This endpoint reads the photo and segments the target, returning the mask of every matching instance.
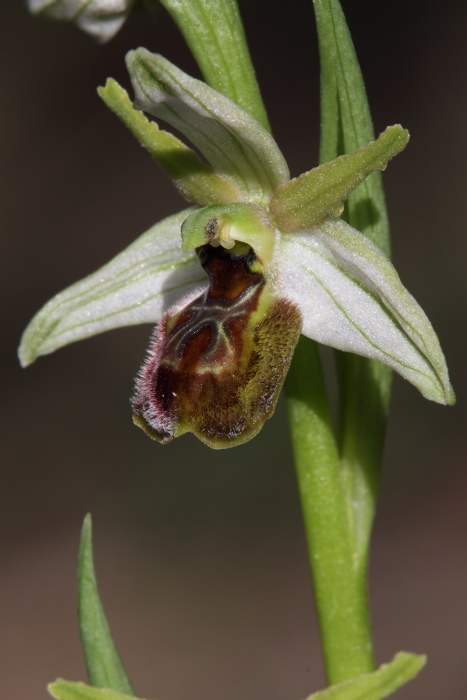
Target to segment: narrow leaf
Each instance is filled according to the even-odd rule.
[[[240,192],[227,180],[214,172],[213,168],[202,161],[196,152],[187,146],[171,133],[161,130],[155,122],[150,122],[142,112],[134,109],[126,91],[115,80],[109,79],[104,87],[98,88],[98,93],[105,103],[121,120],[153,158],[167,173],[181,193],[189,201],[201,205],[218,204],[238,201],[242,199]]]
[[[426,663],[426,657],[404,652],[399,652],[390,663],[381,665],[376,671],[362,675],[354,679],[337,684],[309,696],[307,700],[381,700],[387,697],[414,678],[420,671]],[[61,700],[76,700],[71,698],[61,698]]]
[[[24,332],[19,350],[19,355],[22,366],[30,365],[38,356],[50,353],[68,344],[114,328],[145,323],[153,323],[160,319],[165,311],[181,297],[201,286],[206,279],[194,252],[184,253],[181,249],[181,226],[184,220],[194,209],[187,209],[158,223],[102,268],[58,294],[45,305],[32,320]]]
[[[282,237],[281,280],[287,297],[299,306],[303,316],[303,333],[313,339],[338,349],[375,359],[397,371],[417,387],[425,397],[440,403],[451,404],[455,401],[442,351],[435,333],[424,312],[402,284],[395,269],[381,251],[364,236],[340,219],[332,219],[325,222],[321,227]]]
[[[218,174],[226,178],[239,189],[246,200],[267,205],[276,187],[289,179],[289,171],[283,156],[272,137],[257,120],[230,100],[204,83],[189,76],[161,56],[141,48],[127,54],[127,63],[136,96],[135,106],[167,122],[186,136],[201,152]]]
[[[328,216],[338,216],[342,213],[344,202],[353,190],[373,171],[386,169],[387,162],[405,148],[409,138],[409,133],[400,126],[389,127],[375,140],[351,154],[343,155],[308,172],[282,185],[275,191],[270,206],[271,213],[275,216],[279,229],[290,232],[297,231],[317,225]]]
[[[115,646],[100,599],[94,570],[92,546],[92,527],[91,518],[88,513],[83,524],[78,563],[78,606],[81,640],[89,679],[92,685],[103,688],[109,688],[113,690],[130,696],[134,695],[133,691]]]
[[[268,120],[254,72],[236,0],[191,0],[185,3],[178,0],[161,0],[161,3],[171,15],[181,31],[199,66],[206,82],[214,89],[223,94],[255,117],[269,131]]]
[[[363,78],[348,27],[339,0],[313,0],[317,25],[321,67],[321,118],[322,130],[320,154],[320,162],[328,162],[342,154],[351,153],[374,139],[373,125]],[[388,255],[390,250],[388,218],[380,173],[374,173],[351,194],[348,205],[348,222],[366,235]]]
[[[391,386],[391,370],[386,366],[363,357],[337,353],[337,363],[340,395],[339,418],[343,482],[346,486],[355,541],[355,549],[361,559],[366,560],[377,495]],[[321,123],[320,162],[327,162],[342,154],[351,153],[374,138],[373,124],[363,78],[352,40],[339,0],[313,0],[317,26],[321,68]],[[390,252],[389,224],[381,176],[380,172],[374,172],[351,193],[346,203],[343,216],[350,224],[365,235],[389,256]]]

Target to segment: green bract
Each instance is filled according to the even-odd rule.
[[[423,667],[426,661],[425,657],[400,651],[389,663],[381,665],[378,669],[371,673],[364,674],[354,679],[333,685],[310,695],[306,700],[382,700],[397,690],[403,685],[414,678]],[[108,688],[96,688],[83,684],[58,679],[48,686],[49,693],[57,700],[129,700],[132,696],[117,692]]]
[[[125,91],[112,80],[99,93],[172,178],[182,194],[199,208],[186,210],[157,224],[105,267],[56,296],[36,316],[24,333],[19,353],[23,365],[70,342],[122,325],[162,321],[153,339],[150,354],[138,378],[134,404],[136,422],[162,442],[190,430],[212,447],[227,447],[251,438],[274,409],[299,333],[343,351],[356,353],[386,363],[418,388],[425,397],[440,403],[455,402],[441,348],[428,318],[405,288],[387,257],[364,236],[338,217],[347,196],[374,170],[384,170],[388,161],[405,147],[409,134],[399,126],[390,127],[370,144],[291,180],[285,160],[273,138],[252,116],[209,86],[186,75],[164,58],[142,49],[129,53],[127,61],[136,95],[136,107],[166,121],[189,139],[207,161],[203,162],[196,152],[132,108]]]

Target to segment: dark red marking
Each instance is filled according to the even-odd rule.
[[[223,447],[245,441],[256,433],[273,410],[300,331],[301,318],[297,309],[289,302],[271,297],[264,305],[264,316],[258,315],[253,325],[252,316],[258,309],[266,283],[253,250],[247,255],[237,256],[219,246],[206,245],[197,250],[199,258],[209,277],[209,288],[179,311],[177,308],[164,317],[155,337],[150,357],[140,373],[133,402],[137,423],[162,442],[166,442],[176,435],[190,430],[213,447]]]

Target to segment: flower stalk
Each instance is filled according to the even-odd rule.
[[[376,505],[391,383],[391,370],[373,360],[346,353],[338,353],[339,402],[339,439],[334,438],[327,409],[325,424],[317,419],[323,412],[325,389],[317,358],[306,366],[307,356],[317,357],[317,348],[304,343],[297,348],[286,386],[290,425],[309,551],[328,682],[334,684],[374,670],[374,657],[369,608],[367,574],[371,529]],[[374,137],[370,111],[362,77],[351,38],[339,3],[332,0],[314,0],[321,62],[321,118],[320,161],[324,163],[362,146]],[[389,228],[380,173],[373,173],[349,196],[344,217],[389,254],[390,247]],[[327,455],[333,454],[332,461],[314,458],[314,446],[304,447],[306,436],[315,430],[318,443],[326,437],[329,445]],[[311,398],[316,391],[324,393],[322,397]]]
[[[287,405],[298,483],[310,560],[327,680],[330,685],[370,672],[374,667],[373,652],[366,589],[366,557],[358,557],[349,516],[349,502],[343,482],[340,457],[333,430],[321,363],[316,343],[303,337],[297,347],[286,383]]]

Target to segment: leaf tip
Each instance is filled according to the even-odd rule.
[[[91,513],[87,513],[85,516],[83,521],[82,532],[92,534],[92,518]]]
[[[393,662],[397,661],[400,663],[404,662],[408,662],[412,663],[417,666],[421,669],[426,665],[427,659],[427,654],[418,654],[411,652],[401,651],[396,653],[394,657]]]
[[[90,513],[87,513],[84,518],[82,526],[80,539],[79,558],[81,565],[83,565],[87,562],[89,566],[93,568],[92,553],[92,518]]]

